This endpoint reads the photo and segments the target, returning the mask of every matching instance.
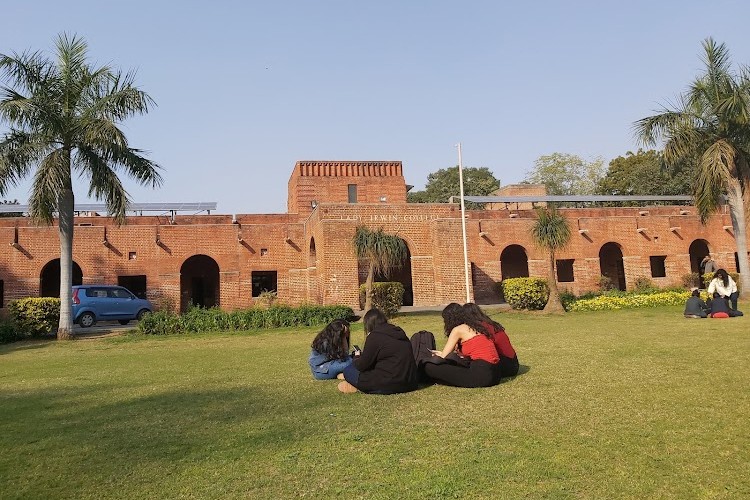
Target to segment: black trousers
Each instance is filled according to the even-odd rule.
[[[473,360],[466,366],[455,364],[447,360],[441,360],[444,362],[424,362],[423,367],[424,373],[433,381],[441,384],[459,387],[472,388],[493,386],[499,383],[501,378],[500,370],[498,364],[492,364],[482,360]]]

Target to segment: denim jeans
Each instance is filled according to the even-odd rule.
[[[339,373],[343,373],[346,368],[352,364],[352,357],[348,357],[342,360],[333,360],[326,363],[328,367],[327,373],[316,372],[313,368],[312,371],[313,377],[318,380],[323,380],[332,379],[336,378]]]

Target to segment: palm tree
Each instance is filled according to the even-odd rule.
[[[635,133],[643,144],[654,146],[658,138],[665,140],[664,155],[668,162],[675,163],[683,159],[697,158],[698,170],[694,189],[695,205],[704,224],[710,215],[720,209],[725,196],[729,207],[736,245],[742,289],[750,291],[750,272],[747,249],[745,197],[750,196],[750,171],[748,165],[750,146],[750,70],[742,66],[738,75],[730,69],[729,53],[724,44],[717,44],[712,38],[703,41],[705,72],[695,79],[686,94],[680,96],[678,104],[671,109],[666,107],[658,114],[635,122]]]
[[[129,201],[128,194],[117,175],[122,171],[144,185],[160,186],[162,180],[156,164],[142,156],[142,151],[130,147],[118,123],[135,114],[145,114],[154,103],[148,95],[134,86],[134,75],[113,70],[106,66],[95,68],[87,63],[87,44],[81,39],[63,34],[58,37],[56,44],[56,60],[51,60],[39,52],[8,55],[0,54],[0,73],[6,86],[0,87],[0,120],[8,122],[10,129],[0,140],[0,197],[12,186],[16,186],[35,169],[29,204],[30,217],[41,223],[52,224],[56,213],[58,218],[61,269],[60,284],[61,313],[57,335],[58,339],[71,338],[73,325],[71,315],[71,279],[74,206],[73,173],[90,180],[88,195],[105,201],[109,214],[122,224]]]
[[[550,312],[564,312],[557,285],[555,268],[556,262],[555,257],[557,252],[567,246],[571,233],[567,219],[553,206],[536,208],[537,219],[531,229],[532,238],[539,247],[548,251],[549,258],[548,281],[550,291],[548,300],[544,310]]]
[[[407,255],[407,248],[405,242],[398,236],[385,233],[383,228],[373,231],[363,226],[358,226],[352,241],[358,260],[368,265],[368,273],[365,285],[365,313],[372,308],[372,285],[375,273],[385,273],[395,267],[400,267]]]

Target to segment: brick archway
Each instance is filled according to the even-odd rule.
[[[608,242],[603,245],[599,251],[600,269],[601,275],[609,278],[614,286],[618,289],[623,291],[626,290],[626,281],[624,268],[623,255],[620,245],[613,242]]]
[[[49,261],[44,267],[40,274],[40,282],[39,293],[40,297],[60,297],[60,258]],[[72,267],[72,285],[81,285],[83,276],[80,266],[73,260]]]
[[[691,272],[700,273],[700,264],[704,257],[710,254],[709,243],[704,239],[696,239],[690,244],[689,248],[690,264]]]
[[[408,306],[414,305],[414,294],[412,280],[412,273],[411,250],[408,242],[403,238],[401,238],[406,247],[406,255],[400,266],[390,270],[385,274],[376,274],[374,278],[374,282],[399,282],[404,286],[403,305]],[[359,285],[362,285],[366,280],[368,269],[364,263],[358,262],[358,271]]]
[[[528,258],[525,248],[520,245],[513,244],[506,247],[502,252],[500,256],[501,272],[501,279],[524,277],[529,277]]]
[[[180,269],[180,312],[185,312],[191,305],[205,308],[216,307],[220,306],[219,293],[219,266],[213,258],[205,255],[194,255],[185,260]]]

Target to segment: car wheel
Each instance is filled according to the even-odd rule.
[[[118,322],[122,325],[127,325],[129,322],[129,320],[118,320]]]
[[[87,328],[92,326],[96,323],[96,319],[93,313],[89,312],[84,312],[79,318],[79,323],[81,327]]]
[[[141,320],[142,320],[144,316],[148,315],[152,311],[150,311],[147,309],[141,309],[136,316],[136,319],[140,321]]]

